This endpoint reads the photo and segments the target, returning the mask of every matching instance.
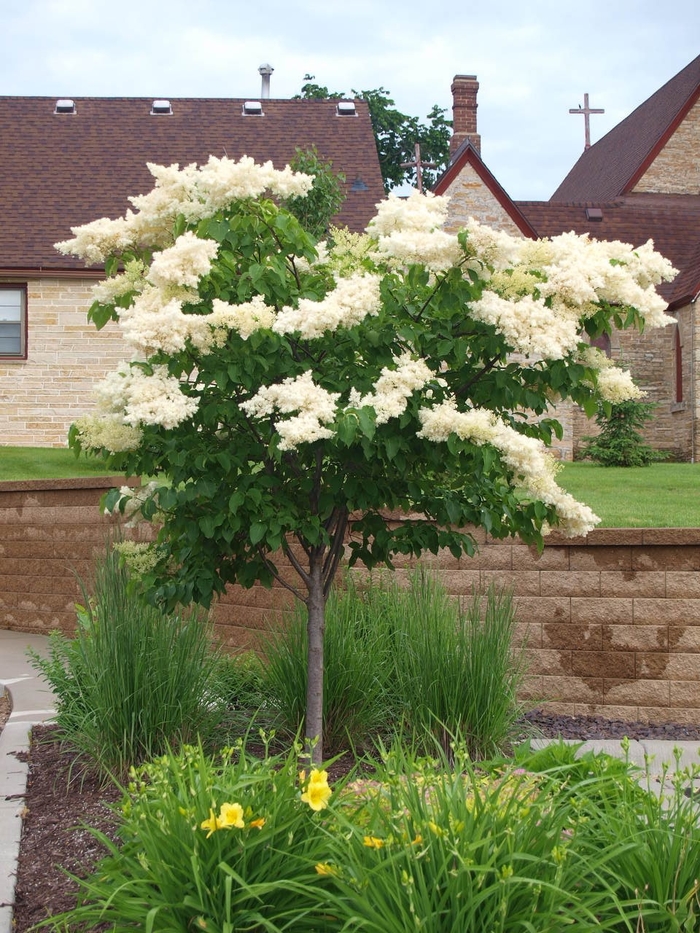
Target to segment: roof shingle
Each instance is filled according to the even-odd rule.
[[[296,146],[305,149],[315,144],[320,155],[346,176],[346,199],[336,220],[361,231],[375,212],[375,204],[385,196],[367,104],[356,100],[356,116],[337,116],[336,100],[263,100],[264,116],[243,115],[244,99],[171,99],[172,115],[152,115],[152,98],[77,98],[75,114],[55,114],[56,97],[0,97],[0,272],[83,269],[83,263],[58,255],[52,244],[70,237],[70,228],[104,216],[115,218],[124,214],[129,205],[128,196],[147,193],[154,185],[145,163],[174,164],[205,163],[211,154],[236,159],[247,155],[260,162],[270,160],[281,169],[293,158]]]

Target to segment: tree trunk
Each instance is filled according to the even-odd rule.
[[[322,560],[313,553],[310,563],[307,606],[308,610],[307,632],[308,636],[307,683],[305,727],[306,750],[313,764],[319,764],[323,759],[323,699],[325,603]]]

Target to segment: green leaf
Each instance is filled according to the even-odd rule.
[[[250,540],[253,545],[258,544],[266,535],[268,528],[267,523],[257,522],[253,522],[251,525],[249,535]]]
[[[376,414],[373,408],[365,406],[359,410],[358,415],[360,429],[365,437],[369,440],[372,440],[376,432]]]

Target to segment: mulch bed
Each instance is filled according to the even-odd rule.
[[[59,743],[55,726],[40,726],[34,728],[32,745],[28,755],[30,768],[16,889],[14,933],[25,933],[33,924],[74,905],[75,884],[58,866],[78,875],[87,875],[102,853],[101,848],[82,824],[88,824],[110,834],[115,824],[108,805],[117,801],[120,795],[112,786],[106,787],[83,769],[76,757]],[[600,717],[576,717],[558,716],[536,711],[527,715],[528,722],[544,736],[580,739],[604,738],[665,739],[680,741],[700,741],[700,726],[673,724],[655,725],[606,720]]]

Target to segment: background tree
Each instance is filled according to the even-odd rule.
[[[581,459],[591,459],[605,466],[620,466],[625,467],[644,466],[667,459],[668,453],[654,448],[647,444],[640,430],[652,419],[656,404],[641,401],[635,397],[613,404],[604,404],[599,407],[596,416],[596,423],[600,429],[599,435],[583,437],[585,443],[581,451]]]
[[[430,188],[448,165],[452,122],[445,118],[446,110],[434,104],[427,116],[427,123],[423,123],[416,117],[406,115],[397,110],[388,90],[381,87],[377,89],[361,91],[352,90],[351,96],[367,102],[377,147],[386,193],[405,183],[416,185],[416,170],[403,168],[400,163],[411,161],[414,157],[415,143],[420,144],[422,158],[435,163],[436,168],[423,170],[424,187]],[[347,97],[345,93],[329,92],[327,87],[315,84],[313,75],[306,75],[299,97],[307,99],[342,99]]]
[[[294,171],[303,173],[312,177],[313,181],[311,189],[305,196],[293,196],[286,199],[283,203],[284,208],[294,215],[305,230],[317,239],[323,238],[328,232],[331,219],[339,210],[345,198],[342,187],[346,179],[342,173],[333,173],[332,162],[323,160],[314,146],[307,150],[297,147],[295,157],[290,161],[290,166]]]
[[[311,177],[212,156],[200,169],[150,166],[157,184],[151,193],[131,199],[135,212],[74,228],[75,238],[57,246],[90,262],[104,262],[108,279],[97,287],[90,316],[98,325],[116,318],[134,357],[97,386],[98,412],[80,419],[71,430],[71,444],[103,455],[115,469],[160,478],[135,496],[127,489],[118,506],[137,509],[147,519],[158,516],[160,529],[144,579],[152,600],[167,607],[195,601],[206,606],[228,585],[280,582],[308,607],[308,686],[305,729],[309,743],[322,734],[323,638],[326,600],[348,541],[350,563],[392,566],[392,557],[448,549],[457,556],[475,551],[469,525],[538,544],[551,524],[570,534],[585,534],[597,518],[555,484],[556,463],[542,445],[562,430],[551,414],[557,399],[569,397],[591,411],[600,397],[617,402],[634,393],[632,380],[580,337],[583,330],[594,336],[616,325],[660,326],[668,321],[652,285],[675,272],[649,245],[638,249],[568,235],[542,242],[510,238],[473,222],[458,237],[442,232],[447,199],[420,195],[383,201],[366,237],[338,231],[329,253],[321,252],[296,218],[269,199],[301,196],[311,188]],[[283,553],[297,577],[277,565]],[[117,506],[118,490],[107,504]]]

